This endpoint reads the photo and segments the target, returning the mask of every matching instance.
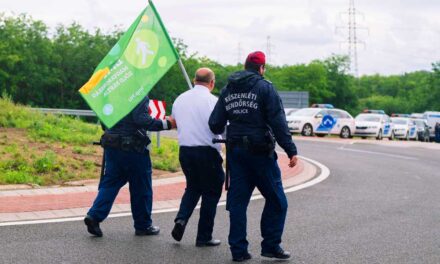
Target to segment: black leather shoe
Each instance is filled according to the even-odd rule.
[[[221,241],[216,239],[211,239],[211,240],[206,242],[196,241],[196,246],[199,247],[208,247],[217,246],[221,244]]]
[[[177,220],[175,223],[175,225],[171,233],[172,237],[177,241],[181,241],[182,238],[185,230],[186,224],[187,223],[183,220]]]
[[[84,219],[84,222],[87,227],[88,232],[93,235],[98,237],[102,237],[103,235],[101,228],[100,230],[99,222],[95,221],[91,216],[87,215]]]
[[[270,258],[285,259],[289,259],[291,256],[290,252],[280,249],[278,252],[272,253],[261,253],[261,256]]]
[[[160,228],[156,226],[151,226],[144,230],[136,230],[135,233],[136,236],[145,236],[158,235],[160,232]]]
[[[252,255],[248,253],[245,254],[237,258],[233,258],[233,261],[236,262],[243,262],[252,258]]]

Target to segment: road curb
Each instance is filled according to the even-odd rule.
[[[0,226],[9,226],[22,225],[78,221],[82,220],[89,208],[85,207],[83,208],[79,208],[30,212],[7,214],[0,214]],[[328,168],[318,162],[305,157],[299,157],[304,167],[301,172],[294,176],[283,180],[284,188],[286,193],[292,192],[312,186],[324,180],[329,176],[329,172]],[[158,201],[154,201],[153,206],[153,214],[168,212],[174,212],[178,210],[180,202],[180,199],[173,199],[175,200]],[[109,218],[130,216],[130,204],[115,204],[109,217]],[[262,199],[263,198],[256,190],[250,200]],[[218,206],[222,206],[226,204],[226,195],[224,192]]]

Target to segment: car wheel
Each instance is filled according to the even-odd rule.
[[[305,124],[302,130],[302,135],[305,136],[313,136],[313,127],[309,124]]]
[[[351,132],[349,128],[345,126],[341,129],[340,137],[346,139],[351,137]]]
[[[383,138],[382,130],[380,129],[377,137],[375,138],[378,140],[382,140]]]
[[[394,132],[391,132],[391,134],[389,138],[390,141],[394,140],[395,138]]]

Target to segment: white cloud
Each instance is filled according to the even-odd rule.
[[[199,0],[162,0],[155,3],[172,37],[182,38],[192,51],[212,58],[224,63],[233,64],[237,62],[238,43],[241,43],[243,60],[247,52],[254,50],[266,50],[266,38],[270,34],[273,47],[273,62],[279,64],[307,63],[314,59],[322,59],[334,53],[344,53],[346,49],[340,48],[340,42],[346,39],[346,33],[340,30],[335,34],[335,27],[342,24],[345,19],[340,17],[338,13],[348,10],[348,1],[344,0],[323,1],[319,0]],[[366,50],[361,45],[358,50],[360,73],[365,74],[377,73],[390,74],[430,68],[432,62],[440,60],[440,22],[438,18],[440,7],[437,0],[370,0],[368,1],[356,1],[357,9],[365,13],[365,18],[358,16],[358,23],[369,28],[369,34],[365,31],[358,31],[358,37],[366,42]],[[59,23],[67,24],[76,21],[89,29],[100,28],[106,31],[112,30],[114,25],[119,25],[123,28],[127,28],[146,4],[146,0],[117,1],[113,0],[78,0],[74,1],[60,0],[1,0],[0,10],[17,13],[27,13],[38,19],[42,19],[52,27]]]

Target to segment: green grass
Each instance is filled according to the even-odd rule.
[[[26,129],[30,138],[35,141],[40,142],[59,142],[72,143],[80,145],[84,145],[89,144],[94,141],[98,140],[101,134],[101,128],[97,125],[87,123],[75,118],[67,116],[58,116],[51,114],[44,114],[30,109],[26,107],[14,104],[9,98],[0,99],[0,127]]]
[[[67,170],[68,166],[64,166],[61,158],[54,152],[50,150],[42,152],[38,150],[26,150],[26,146],[19,146],[14,143],[5,147],[2,153],[6,153],[0,159],[0,184],[20,184],[24,183],[28,184],[47,185],[60,183],[74,177]]]
[[[151,155],[153,166],[153,168],[174,172],[180,170],[179,155],[179,148],[177,140],[168,138],[161,137],[160,148],[157,148],[156,143],[156,138],[154,135],[151,139],[152,143],[151,148]]]
[[[98,147],[90,144],[94,141],[98,141],[102,133],[101,128],[97,125],[87,123],[77,119],[65,116],[48,115],[33,111],[26,107],[14,104],[10,99],[0,99],[0,128],[9,128],[0,132],[0,184],[27,184],[46,185],[61,184],[70,181],[95,178],[99,177],[101,159],[100,154],[102,150]],[[161,138],[161,148],[156,148],[156,139],[153,135],[151,148],[152,168],[173,172],[180,170],[178,155],[179,148],[176,140],[168,138]]]

